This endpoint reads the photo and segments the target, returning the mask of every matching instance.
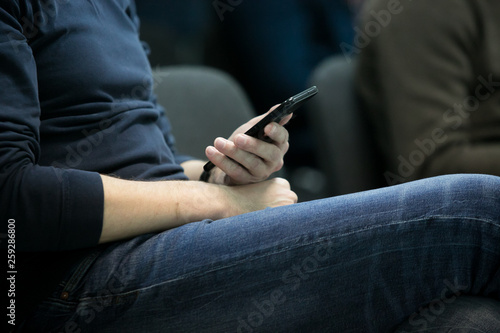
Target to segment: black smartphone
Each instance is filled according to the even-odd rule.
[[[317,94],[318,90],[316,86],[313,86],[289,98],[278,106],[278,107],[261,120],[247,131],[246,130],[245,134],[262,140],[268,142],[272,141],[264,134],[264,129],[269,123],[274,122],[278,123],[284,118],[295,111],[300,107],[308,100]],[[209,162],[204,165],[204,170],[207,172],[214,168],[216,166],[211,162]]]

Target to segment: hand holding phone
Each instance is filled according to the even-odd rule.
[[[291,97],[282,103],[274,110],[245,132],[246,135],[254,137],[267,142],[272,142],[264,133],[264,129],[269,123],[274,122],[278,123],[284,118],[298,109],[305,102],[317,94],[318,90],[316,86],[314,86],[309,88],[298,94]],[[204,165],[204,171],[208,172],[216,166],[211,162],[209,162]]]

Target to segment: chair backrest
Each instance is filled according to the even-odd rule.
[[[215,138],[221,136],[226,138],[239,126],[252,118],[255,114],[247,97],[238,83],[230,76],[216,69],[199,66],[173,66],[154,69],[155,89],[158,99],[158,103],[164,107],[166,114],[172,125],[172,131],[176,139],[176,146],[179,152],[201,159],[206,159],[204,152],[206,146],[212,145]]]
[[[316,137],[318,161],[328,180],[329,195],[335,195],[351,193],[383,186],[381,167],[381,158],[366,116],[361,111],[356,100],[354,81],[356,62],[354,58],[349,60],[342,56],[335,56],[324,61],[316,68],[311,77],[310,82],[318,87],[320,93],[311,101],[308,113]]]

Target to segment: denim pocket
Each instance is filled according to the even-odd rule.
[[[96,250],[85,256],[71,271],[70,271],[66,277],[60,284],[59,294],[55,293],[53,297],[63,301],[74,302],[78,300],[78,290],[84,282],[86,274],[100,254],[102,250]]]
[[[64,327],[76,310],[79,300],[79,291],[85,283],[86,274],[102,251],[100,248],[89,253],[79,260],[60,282],[57,287],[47,299],[37,306],[33,314],[24,322],[18,327],[17,332],[59,332],[59,329]]]

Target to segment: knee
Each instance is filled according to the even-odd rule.
[[[479,174],[457,174],[455,175],[449,175],[437,177],[442,183],[442,188],[446,191],[449,196],[454,197],[458,196],[462,199],[471,199],[475,200],[490,199],[495,200],[497,207],[500,203],[500,177],[491,175]]]
[[[477,174],[454,174],[425,179],[416,183],[416,188],[411,189],[418,193],[419,197],[409,195],[409,200],[414,204],[418,199],[419,205],[417,209],[426,215],[448,215],[456,217],[466,217],[484,219],[494,221],[498,223],[500,219],[500,177],[496,176]],[[404,192],[408,195],[408,191]]]

